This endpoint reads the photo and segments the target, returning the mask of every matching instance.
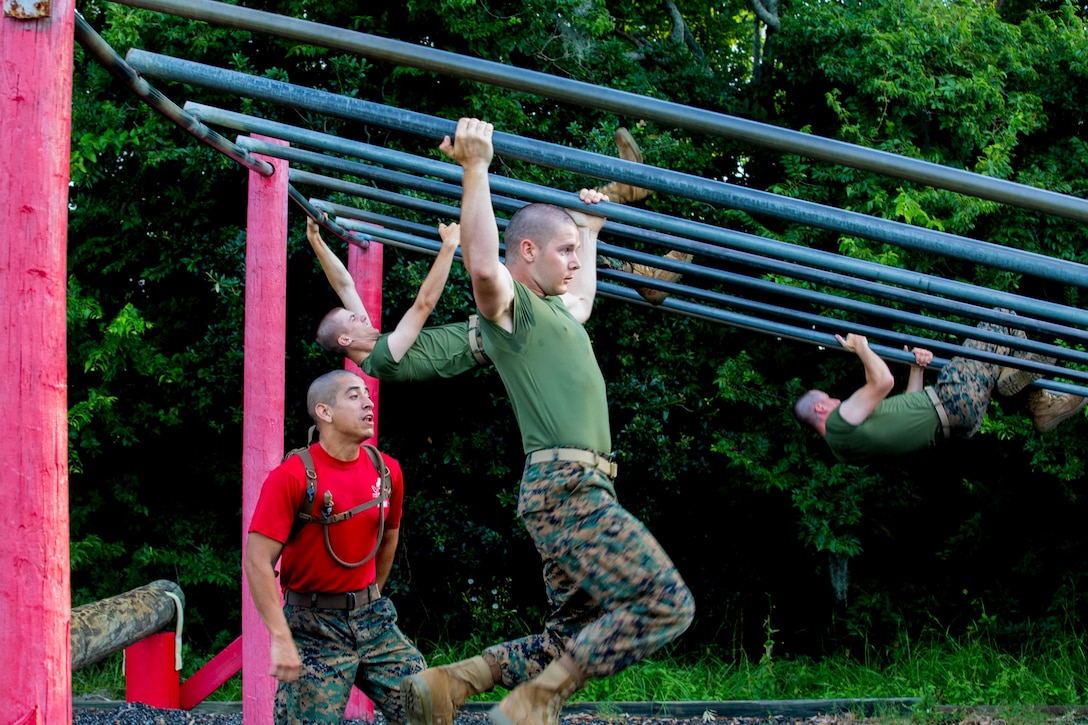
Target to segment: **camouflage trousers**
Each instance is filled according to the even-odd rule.
[[[611,481],[602,473],[581,463],[549,462],[526,466],[521,483],[518,511],[542,558],[544,581],[551,610],[543,633],[489,647],[483,654],[500,665],[503,685],[509,688],[538,675],[550,662],[565,653],[570,655],[586,678],[603,678],[634,664],[682,634],[692,622],[694,610],[693,598],[669,557],[643,524],[617,503]]]
[[[274,716],[276,724],[342,723],[353,683],[372,700],[389,723],[405,723],[404,709],[399,687],[400,680],[425,668],[424,658],[397,626],[397,612],[389,598],[382,597],[368,605],[351,610],[331,610],[285,605],[284,612],[302,662],[300,679],[291,683],[279,683],[275,698]]]
[[[972,438],[981,427],[993,390],[1002,369],[1000,364],[983,362],[955,356],[941,371],[934,387],[947,416],[949,432],[952,437]],[[971,339],[964,342],[963,347],[1006,355],[1010,353],[1010,347]],[[1019,330],[981,321],[977,328],[1009,335],[1026,338],[1026,334]],[[1022,353],[1013,353],[1019,357]]]

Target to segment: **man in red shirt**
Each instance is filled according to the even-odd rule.
[[[337,370],[318,377],[309,388],[306,405],[319,433],[319,441],[308,448],[317,480],[308,497],[307,465],[295,454],[271,472],[262,488],[248,534],[244,563],[251,597],[271,636],[271,675],[280,681],[275,698],[275,722],[341,723],[353,683],[372,699],[391,724],[405,721],[399,685],[402,678],[424,669],[425,661],[415,646],[397,627],[395,606],[379,593],[390,572],[398,540],[403,494],[402,472],[397,461],[381,453],[391,486],[383,493],[382,476],[361,444],[374,433],[373,404],[363,380],[349,371]],[[376,504],[331,524],[320,522],[376,500]],[[318,521],[295,526],[303,512]],[[280,583],[274,567],[280,562]]]

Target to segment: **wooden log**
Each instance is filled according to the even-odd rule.
[[[159,580],[119,595],[72,609],[70,638],[72,657],[72,671],[77,671],[164,629],[175,617],[178,607],[168,593],[177,596],[184,606],[184,596],[179,584],[166,580]]]

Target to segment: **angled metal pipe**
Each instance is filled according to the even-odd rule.
[[[923,308],[1011,327],[1063,340],[1088,342],[1088,331],[933,296],[814,269],[766,257],[727,250],[711,245],[609,221],[605,232],[610,236],[620,236],[637,241],[651,240],[660,246],[748,266],[763,272],[771,272]],[[639,252],[598,241],[598,251],[602,254],[687,275],[704,276],[706,267]],[[398,193],[375,190],[380,194],[364,198],[375,198],[387,204],[420,210],[443,219],[459,220],[460,208],[429,202]],[[362,211],[357,208],[324,200],[311,199],[311,203],[330,214],[388,225],[398,229],[397,224],[409,224],[396,218]],[[354,195],[358,185],[292,169],[292,180],[298,176],[299,183],[329,184],[345,194]],[[663,290],[659,280],[641,278],[639,285]],[[876,306],[867,314],[882,315],[886,308]],[[505,220],[497,218],[500,228],[505,228]],[[927,318],[925,327],[932,327],[932,318]],[[523,204],[515,200],[508,200],[512,206]],[[665,290],[683,294],[680,289]],[[838,303],[827,306],[839,307]]]
[[[198,140],[264,177],[270,177],[273,173],[272,165],[264,161],[257,159],[193,117],[148,83],[90,26],[77,10],[75,16],[75,38],[91,55],[113,75],[121,81],[138,97],[166,118]]]
[[[1088,312],[1031,298],[987,289],[798,246],[617,204],[602,203],[599,210],[610,218],[639,220],[646,226],[678,231],[687,235],[732,246],[764,252],[773,249],[785,258],[850,272],[872,279],[892,282],[917,289],[942,293],[991,307],[1006,307],[1036,316],[1073,324],[1088,325]],[[246,147],[274,156],[451,198],[460,198],[460,186],[416,177],[383,168],[291,147],[284,147],[245,137],[239,137],[238,142]],[[537,200],[568,207],[578,203],[576,195],[493,175],[491,179],[493,189],[529,196]],[[397,155],[398,165],[410,164],[421,173],[460,180],[460,167],[385,150]],[[496,208],[501,208],[502,202],[492,198]]]
[[[841,332],[854,332],[904,344],[921,346],[953,356],[961,356],[1005,366],[1011,366],[1088,382],[1088,372],[1051,365],[969,348],[954,344],[834,319],[700,289],[666,284],[671,290],[694,296],[701,300],[800,322],[810,327],[787,326],[762,318],[754,318],[707,305],[669,298],[661,305],[667,309],[760,332],[780,335],[833,348],[839,347],[833,333],[820,333],[812,327],[839,326]],[[381,239],[399,248],[436,254],[441,245],[439,241],[386,228],[377,229],[372,225],[350,219],[341,219],[344,228],[365,231],[376,240]],[[601,294],[627,300],[642,300],[633,290],[600,281],[597,288]],[[645,277],[600,267],[597,274],[606,279],[618,279],[641,285]],[[875,343],[871,346],[884,358],[911,362],[914,357],[899,348],[884,347]],[[1077,387],[1056,381],[1039,380],[1036,385],[1066,392],[1081,390],[1088,394],[1088,387]],[[984,331],[969,327],[975,339],[983,339]],[[933,367],[942,367],[946,359],[935,358]],[[995,335],[1002,340],[1016,340],[1007,336]]]
[[[1018,301],[1026,298],[988,290],[982,293],[976,286],[903,271],[889,272],[886,266],[811,249],[694,222],[677,222],[666,215],[639,209],[609,205],[609,219],[628,219],[648,228],[660,228],[665,225],[684,233],[705,239],[711,238],[726,246],[760,250],[775,249],[786,259],[803,259],[813,264],[835,270],[847,269],[861,277],[874,280],[886,279],[905,286],[933,291],[981,303],[987,310],[998,304],[1045,316],[1034,301],[1028,309]],[[294,143],[361,158],[386,165],[460,182],[460,168],[455,165],[274,122],[199,104],[187,103],[186,109],[209,122],[247,132],[271,135]],[[541,201],[557,202],[548,196],[552,190],[529,183],[492,175],[492,184],[495,189]],[[384,170],[367,172],[369,176],[387,183],[407,182],[406,178]],[[459,198],[456,187],[427,184],[427,192]],[[1063,321],[1074,321],[1068,317],[1068,308],[1043,302]],[[698,252],[674,244],[674,237],[670,240],[660,239],[660,246]],[[337,164],[336,168],[351,173],[353,167],[360,173],[365,169]],[[638,238],[656,243],[654,235],[643,232]],[[1088,324],[1088,314],[1080,314],[1080,324]],[[706,230],[706,235],[692,234],[691,228]],[[1088,339],[1088,333],[1076,331],[1080,339]],[[318,156],[306,156],[317,166]]]
[[[582,173],[599,178],[616,179],[654,190],[678,194],[691,199],[871,239],[1073,285],[1088,287],[1088,266],[963,237],[754,190],[678,172],[495,131],[492,138],[495,152],[544,166]],[[144,73],[258,99],[365,122],[434,139],[455,135],[456,122],[426,115],[216,67],[135,49],[128,51],[128,61]]]
[[[670,297],[656,307],[670,312],[719,323],[742,329],[815,345],[832,350],[842,349],[833,334],[819,332],[814,330],[761,319]],[[598,285],[598,296],[611,298],[645,306],[650,306],[634,290],[602,280]],[[1059,381],[1041,379],[1034,382],[1032,386],[1050,390],[1078,395],[1088,395],[1088,386],[1080,385]],[[876,344],[869,345],[881,357],[887,360],[908,363],[913,361],[914,357],[902,349]],[[948,359],[935,356],[929,367],[939,369],[949,363]],[[969,349],[964,348],[961,352],[970,353]],[[1014,360],[1018,365],[1024,361]]]
[[[849,312],[886,319],[892,322],[919,327],[967,339],[972,338],[1074,362],[1088,364],[1088,353],[1055,345],[979,329],[975,327],[815,291],[669,259],[604,243],[598,242],[597,252],[601,254],[704,278],[723,284]],[[436,236],[436,227],[312,199],[313,206],[326,211],[344,212],[335,221],[346,229],[365,232],[373,238],[405,239],[390,230],[422,237]],[[709,293],[693,287],[663,282],[633,274],[610,270],[603,275],[629,282],[635,286],[646,286],[705,301],[716,301],[736,308],[774,314],[782,308],[717,293]],[[827,318],[791,309],[791,314],[795,314],[807,322],[822,324]],[[896,332],[906,342],[916,345],[931,344],[930,339]],[[879,329],[851,322],[851,331],[869,335]],[[1038,372],[1057,373],[1065,368],[1040,364]],[[1013,315],[1003,315],[1011,325],[1021,326],[1021,319]],[[507,220],[497,219],[500,230],[505,228]]]
[[[1088,222],[1088,201],[1078,198],[902,156],[680,104],[444,51],[317,23],[208,0],[118,0],[124,4],[232,27],[260,32],[393,63],[543,96],[552,99],[656,122],[852,167],[995,201]]]
[[[314,219],[319,226],[345,241],[357,244],[364,248],[368,245],[369,239],[345,228],[334,222],[324,217],[321,210],[310,203],[306,196],[289,184],[288,193],[290,199],[300,206],[307,215]]]

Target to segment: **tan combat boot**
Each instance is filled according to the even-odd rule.
[[[652,192],[647,189],[617,182],[612,182],[598,190],[603,193],[614,203],[627,204],[639,201],[649,196]],[[615,141],[621,158],[638,163],[644,163],[641,150],[627,129],[620,127],[615,134]],[[682,274],[656,268],[648,265],[627,262],[623,262],[620,268],[624,271],[668,282],[677,282],[682,278]],[[654,305],[660,305],[667,297],[669,293],[647,287],[640,287],[636,289],[639,294]],[[665,256],[670,259],[682,261],[686,263],[691,261],[693,255],[672,251]]]
[[[998,392],[1005,396],[1012,396],[1019,392],[1036,380],[1044,376],[1042,374],[1011,367],[1004,367],[999,376],[997,383]],[[1039,355],[1035,353],[1028,353],[1024,359],[1051,365],[1056,362],[1056,358]]]
[[[535,678],[516,687],[496,706],[489,711],[488,716],[494,725],[559,725],[559,714],[563,705],[570,696],[581,687],[584,681],[576,665],[566,656],[549,664],[542,673]]]
[[[1036,430],[1040,432],[1046,432],[1054,428],[1063,421],[1084,409],[1088,402],[1086,397],[1040,389],[1036,389],[1029,392],[1028,403]]]
[[[457,710],[469,697],[489,690],[497,684],[491,667],[481,655],[452,664],[428,669],[405,678],[401,682],[401,690],[404,702],[408,725],[453,725]]]
[[[606,194],[611,202],[622,204],[629,204],[643,199],[649,196],[651,191],[641,187],[637,187],[619,182],[612,182],[599,189],[601,193]],[[621,159],[643,164],[643,157],[640,148],[626,128],[620,127],[615,133],[614,138]]]
[[[638,275],[668,282],[677,282],[683,277],[681,273],[665,270],[642,264],[630,263],[631,271]],[[652,304],[659,305],[668,297],[668,292],[646,287],[640,287],[636,289],[639,294]],[[673,250],[666,254],[666,258],[687,263],[692,261],[692,254]]]

